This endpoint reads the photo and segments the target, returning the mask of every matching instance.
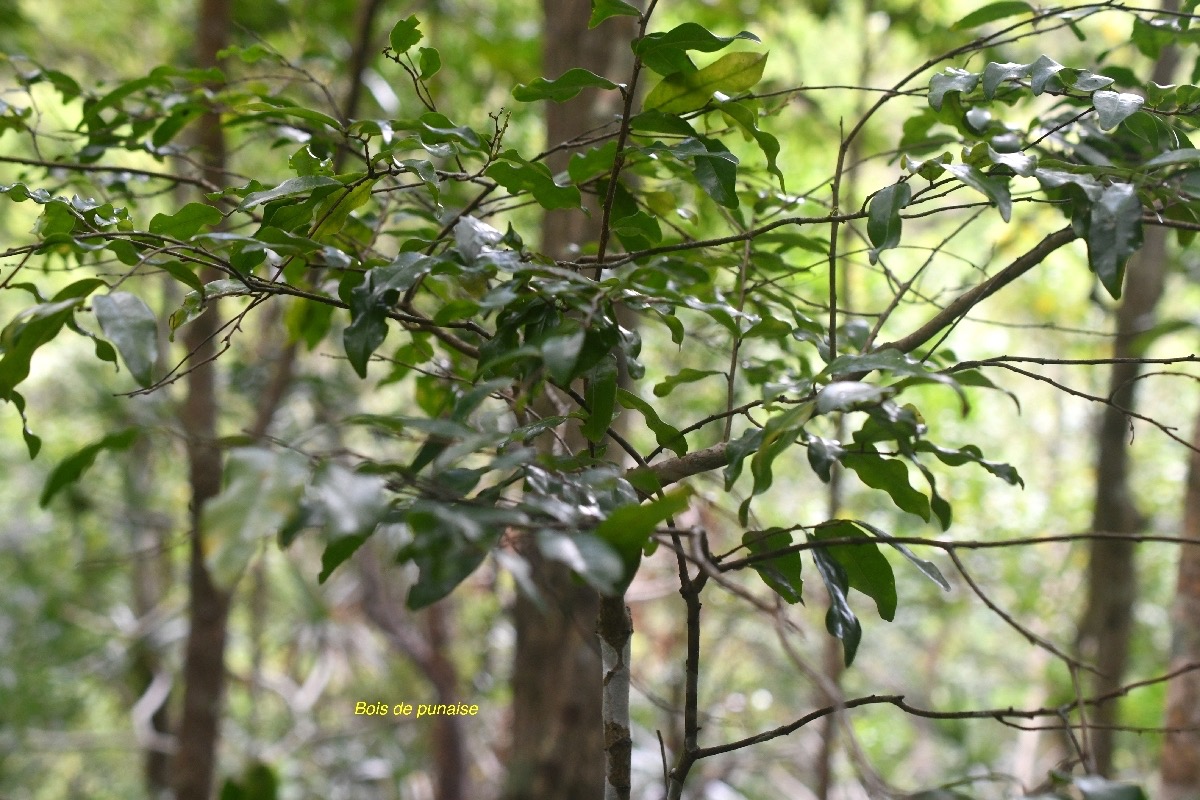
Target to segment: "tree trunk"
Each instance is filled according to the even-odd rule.
[[[174,768],[175,800],[211,800],[225,680],[224,660],[230,595],[214,584],[205,564],[201,517],[204,504],[221,490],[221,456],[216,437],[217,402],[214,364],[218,319],[212,306],[186,328],[183,339],[191,358],[181,419],[186,437],[191,493],[191,551],[189,569],[189,627],[183,671],[184,697]],[[232,19],[230,0],[200,0],[197,23],[197,60],[202,68],[217,66],[217,53],[227,46]],[[197,122],[204,178],[215,185],[224,185],[225,141],[218,114],[213,110]],[[201,278],[210,282],[219,276],[209,273]]]
[[[565,797],[596,800],[603,795],[605,780],[605,740],[602,719],[601,662],[595,631],[600,602],[596,592],[573,581],[567,568],[545,562],[528,553],[547,607],[543,609],[521,594],[514,608],[516,647],[512,683],[513,728],[505,797],[509,800],[558,800]],[[628,51],[631,18],[612,18],[589,32],[590,0],[544,0],[543,75],[555,77],[576,66],[622,81],[617,72],[625,68],[618,55]],[[546,118],[547,141],[552,146],[575,138],[615,113],[617,107],[603,108],[597,104],[612,98],[591,89],[569,103],[547,103]],[[598,238],[599,214],[595,198],[586,199],[591,216],[575,211],[548,211],[544,218],[542,249],[549,256],[562,257]],[[565,170],[569,153],[559,151],[546,160],[554,173]]]
[[[1133,623],[1133,608],[1137,595],[1135,549],[1132,540],[1104,539],[1091,542],[1087,579],[1087,598],[1079,629],[1078,649],[1082,657],[1101,672],[1091,682],[1092,693],[1099,695],[1116,691],[1121,686],[1127,666]],[[1104,408],[1097,437],[1096,491],[1092,531],[1133,535],[1142,529],[1144,521],[1132,498],[1129,482],[1129,458],[1130,420],[1125,411],[1135,410],[1140,363],[1114,363],[1110,376],[1110,404]],[[1117,312],[1117,333],[1113,348],[1114,359],[1132,358],[1135,338],[1154,325],[1156,307],[1162,294],[1166,264],[1166,228],[1147,228],[1143,249],[1131,259],[1126,274],[1124,298]],[[1118,704],[1114,700],[1095,707],[1088,721],[1093,727],[1089,731],[1091,765],[1098,774],[1111,775]],[[1165,47],[1155,65],[1152,80],[1163,85],[1169,83],[1178,61],[1175,49]],[[1164,11],[1177,8],[1176,0],[1163,0]]]
[[[1159,797],[1163,800],[1194,800],[1200,797],[1200,672],[1190,671],[1174,679],[1167,687],[1165,727],[1171,730],[1165,735],[1161,765],[1162,788]],[[1183,523],[1181,535],[1199,544],[1180,546],[1176,594],[1172,610],[1172,641],[1170,671],[1200,662],[1200,453],[1193,451],[1190,456]],[[1200,413],[1194,424],[1193,447],[1200,448]]]

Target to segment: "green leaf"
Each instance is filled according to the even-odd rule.
[[[1066,67],[1045,55],[1041,55],[1031,66],[1030,72],[1031,88],[1034,95],[1040,95],[1044,90],[1049,80]]]
[[[1146,162],[1144,166],[1148,168],[1153,168],[1184,163],[1200,163],[1200,149],[1190,148],[1181,148],[1181,149],[1164,152]]]
[[[713,99],[713,93],[734,94],[749,90],[761,80],[767,58],[767,54],[743,53],[732,53],[722,57],[712,64],[695,72],[680,72],[666,77],[648,93],[643,103],[645,110],[655,110],[668,114],[678,114],[701,108]]]
[[[640,505],[628,505],[617,508],[596,528],[595,535],[613,547],[621,557],[623,568],[622,579],[618,588],[622,590],[628,587],[640,564],[643,548],[658,525],[688,508],[691,489],[685,486],[669,492],[662,497]]]
[[[928,452],[933,454],[941,461],[950,466],[958,466],[968,463],[976,463],[991,474],[1000,478],[1011,485],[1018,485],[1024,488],[1024,482],[1016,469],[1007,463],[985,460],[979,448],[974,445],[967,445],[960,449],[943,448],[921,439],[915,446],[915,452]]]
[[[701,140],[709,154],[705,155],[697,154],[693,156],[693,174],[701,188],[718,204],[727,208],[736,209],[740,205],[736,190],[736,175],[738,160],[719,140],[705,138]]]
[[[284,198],[298,196],[307,194],[318,188],[327,187],[341,186],[340,182],[330,177],[317,175],[290,178],[272,189],[263,191],[250,193],[238,207],[238,211],[246,211],[265,203]]]
[[[1004,63],[991,62],[986,65],[983,75],[982,82],[984,96],[989,99],[993,98],[996,91],[1003,82],[1011,80],[1018,80],[1030,74],[1031,65],[1008,62]]]
[[[979,170],[972,166],[959,164],[945,164],[944,169],[949,172],[965,184],[983,194],[996,204],[1002,219],[1007,223],[1011,217],[1011,197],[1008,187],[1004,181],[998,178],[984,176]]]
[[[571,156],[568,167],[568,173],[573,183],[581,185],[600,176],[607,176],[611,173],[617,150],[616,141],[612,139],[601,146],[591,148],[584,152],[576,152]]]
[[[802,559],[799,551],[775,556],[771,558],[753,561],[750,565],[767,585],[789,604],[794,604],[803,601]],[[773,528],[762,531],[747,531],[742,538],[742,542],[753,556],[781,551],[793,544],[792,534],[785,529]]]
[[[810,435],[806,442],[809,462],[811,467],[824,483],[830,483],[832,476],[832,468],[834,464],[840,462],[841,458],[847,451],[838,441]]]
[[[105,436],[101,439],[86,446],[59,462],[51,472],[44,485],[39,500],[39,506],[45,508],[60,490],[79,480],[82,476],[93,464],[98,454],[104,450],[119,451],[128,449],[138,437],[138,429],[131,428]]]
[[[104,334],[115,345],[131,374],[141,387],[147,388],[153,383],[152,372],[158,357],[158,335],[157,318],[151,309],[137,296],[126,292],[113,292],[106,295],[98,295],[92,298],[92,305]]]
[[[937,567],[932,562],[918,557],[905,545],[895,542],[890,534],[870,524],[857,520],[855,524],[864,529],[869,531],[898,551],[932,581],[946,591],[950,591],[950,585]]]
[[[555,183],[548,167],[541,163],[526,162],[517,155],[515,151],[510,150],[503,154],[485,170],[485,174],[513,194],[528,192],[532,195],[535,201],[545,209],[573,209],[580,208],[582,203],[581,193],[576,186],[560,186]]]
[[[227,591],[238,582],[253,557],[284,525],[298,505],[310,474],[307,457],[291,450],[274,451],[257,447],[234,449],[227,458],[224,473],[224,484],[219,494],[206,502],[203,508],[200,525],[205,537],[205,561],[216,584]]]
[[[989,4],[969,13],[951,26],[951,30],[967,30],[991,22],[1013,16],[1029,13],[1034,13],[1034,9],[1029,3],[1016,0],[1004,0]]]
[[[65,325],[72,322],[75,311],[83,302],[83,297],[74,296],[48,303],[43,303],[20,312],[0,333],[0,344],[3,348],[3,356],[0,360],[0,399],[7,400],[12,396],[12,390],[28,377],[34,351],[54,339]],[[98,281],[88,291],[103,283]]]
[[[680,72],[692,72],[694,69],[686,51],[715,52],[740,39],[759,42],[758,37],[746,30],[729,37],[716,36],[698,23],[688,22],[680,25],[670,31],[651,33],[635,43],[634,52],[648,67],[661,75],[670,75]]]
[[[842,463],[848,468],[854,470],[862,482],[869,487],[885,491],[899,509],[915,515],[928,522],[931,514],[928,498],[913,488],[908,481],[908,470],[906,464],[902,461],[881,456],[870,447],[867,452],[848,452],[842,458]]]
[[[833,411],[854,411],[874,406],[896,393],[890,388],[858,381],[835,381],[823,387],[817,395],[816,408],[818,414],[827,414]]]
[[[1092,98],[1093,106],[1097,112],[1099,125],[1104,130],[1110,130],[1114,128],[1127,118],[1139,110],[1145,101],[1140,95],[1126,93],[1120,93],[1104,90],[1098,90],[1093,93]]]
[[[216,226],[223,218],[222,213],[214,206],[193,202],[187,204],[173,215],[157,214],[150,220],[149,233],[168,236],[178,239],[188,239],[197,233],[201,228]]]
[[[413,15],[396,23],[390,33],[389,38],[391,49],[397,54],[403,54],[422,40],[423,35],[419,30],[419,20]]]
[[[859,590],[874,600],[880,617],[888,622],[894,620],[898,602],[895,578],[891,565],[879,550],[875,542],[851,522],[844,520],[833,520],[817,526],[810,536],[810,540],[819,542],[840,539],[861,539],[862,544],[829,545],[823,549],[844,568],[849,587]]]
[[[589,29],[595,28],[603,21],[614,16],[629,16],[640,17],[640,11],[635,7],[621,0],[592,0],[592,11],[588,25]]]
[[[1092,204],[1090,220],[1086,240],[1090,265],[1106,290],[1115,300],[1121,296],[1126,263],[1129,257],[1140,248],[1142,243],[1141,204],[1133,185],[1116,183],[1105,188],[1099,200]]]
[[[611,545],[599,537],[586,532],[575,532],[569,535],[551,530],[538,530],[535,540],[538,550],[545,558],[564,564],[601,594],[613,594],[619,591],[625,568],[621,557]]]
[[[352,535],[340,537],[334,540],[327,545],[321,556],[322,568],[318,576],[318,583],[323,585],[336,569],[356,552],[369,537],[368,535]]]
[[[442,64],[440,53],[437,49],[423,47],[419,49],[418,67],[419,65],[419,78],[422,80],[427,80],[435,75],[441,70]]]
[[[713,375],[724,375],[721,370],[700,370],[692,368],[684,368],[677,373],[666,378],[654,386],[653,392],[656,397],[666,397],[680,385],[698,381]]]
[[[688,451],[688,445],[686,439],[677,428],[662,421],[654,407],[649,403],[626,389],[618,388],[617,393],[617,400],[624,408],[636,410],[643,416],[649,429],[655,434],[657,445],[670,450],[678,456],[684,456]]]
[[[589,442],[598,443],[602,441],[612,421],[615,408],[618,384],[618,376],[615,364],[610,360],[602,364],[593,371],[588,382],[585,394],[588,408],[588,416],[580,431]]]
[[[573,68],[551,81],[540,77],[528,84],[518,84],[511,93],[515,99],[522,102],[530,102],[548,100],[561,103],[571,99],[587,88],[597,88],[609,90],[618,88],[618,84],[582,68]]]
[[[722,113],[732,120],[747,134],[754,139],[765,156],[768,172],[776,176],[780,183],[781,191],[785,191],[785,178],[777,163],[780,146],[778,139],[771,134],[759,129],[757,114],[745,104],[740,102],[730,101],[716,104]]]
[[[848,602],[849,582],[844,568],[822,548],[815,548],[810,552],[826,587],[830,601],[830,607],[826,615],[826,625],[828,632],[843,642],[844,662],[848,668],[852,663],[860,643],[862,633],[861,624],[851,609]]]
[[[542,356],[547,372],[554,381],[560,384],[566,385],[576,376],[575,368],[585,341],[585,331],[580,328],[575,328],[563,334],[549,337],[541,345]]]
[[[910,202],[912,194],[911,188],[907,182],[901,182],[885,188],[876,193],[870,201],[868,212],[868,236],[874,246],[869,252],[870,263],[877,263],[880,252],[897,246],[901,240],[902,224],[899,212]]]
[[[941,110],[946,95],[951,92],[962,93],[970,92],[979,83],[980,73],[973,73],[957,68],[949,68],[945,72],[936,74],[930,80],[928,99],[930,106],[937,111]]]

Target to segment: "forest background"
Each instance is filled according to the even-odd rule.
[[[1200,153],[1189,140],[1200,98],[1193,6],[936,2],[622,2],[133,2],[99,13],[83,2],[0,2],[0,424],[0,553],[0,798],[558,798],[607,796],[769,798],[1082,796],[1187,798],[1200,795],[1200,547],[1200,477],[1187,478],[1195,447],[1195,232],[1200,229]],[[466,715],[391,713],[403,703],[454,705]],[[622,658],[623,608],[631,608],[632,651]]]

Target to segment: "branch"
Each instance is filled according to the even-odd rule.
[[[972,308],[1039,264],[1052,253],[1076,238],[1074,231],[1068,226],[1048,235],[1035,247],[1018,257],[1009,265],[992,277],[957,298],[917,330],[899,340],[876,346],[874,350],[897,349],[904,353],[909,353],[929,341],[942,330],[968,313]]]

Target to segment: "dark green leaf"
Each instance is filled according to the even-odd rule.
[[[951,587],[938,568],[932,562],[917,557],[907,546],[893,541],[893,537],[882,530],[870,524],[856,520],[855,524],[873,533],[879,538],[889,544],[911,562],[932,581],[938,585],[945,591],[950,591]]]
[[[908,469],[903,461],[884,457],[874,452],[859,453],[849,452],[842,457],[842,464],[854,471],[866,486],[887,492],[896,506],[902,510],[915,515],[928,522],[930,518],[929,499],[913,488],[908,481]]]
[[[104,334],[113,342],[133,377],[144,389],[153,384],[152,371],[158,359],[158,338],[157,317],[138,296],[125,292],[114,292],[93,297],[92,305]]]
[[[1142,243],[1141,204],[1133,185],[1116,183],[1105,188],[1099,200],[1092,205],[1090,221],[1087,234],[1087,243],[1090,266],[1110,295],[1116,300],[1121,296],[1126,263],[1129,257],[1140,248]]]
[[[597,536],[584,532],[575,532],[569,535],[551,530],[539,530],[536,535],[537,550],[547,559],[564,564],[601,594],[613,594],[618,591],[625,571],[622,559],[612,546]]]
[[[935,110],[940,111],[946,95],[952,92],[964,93],[972,91],[979,81],[981,75],[956,68],[949,68],[945,72],[936,74],[931,77],[928,98],[929,105]]]
[[[598,443],[603,439],[612,420],[615,409],[618,383],[618,376],[615,364],[610,361],[603,364],[591,373],[585,395],[588,407],[588,416],[580,431],[589,442]]]
[[[815,527],[810,539],[817,542],[831,540],[854,539],[861,540],[862,544],[829,545],[822,549],[841,565],[846,575],[849,587],[859,590],[874,600],[881,618],[887,621],[894,620],[898,601],[894,574],[890,564],[880,551],[874,541],[851,522],[844,520],[833,520]]]
[[[994,2],[970,12],[951,27],[952,30],[967,30],[986,23],[1013,16],[1034,12],[1033,8],[1029,3],[1016,0],[1003,0],[999,2]]]
[[[1145,167],[1151,168],[1184,163],[1195,163],[1200,162],[1200,149],[1190,148],[1183,148],[1181,149],[1164,152],[1146,162]]]
[[[802,559],[798,551],[751,562],[751,566],[765,583],[790,605],[803,601]],[[781,551],[793,544],[792,535],[787,531],[776,527],[763,531],[747,531],[741,539],[751,554],[757,555]]]
[[[911,188],[906,181],[882,189],[873,196],[869,204],[868,221],[868,236],[874,247],[868,252],[871,264],[877,263],[880,251],[897,247],[901,239],[902,223],[899,212],[911,201]]]
[[[46,507],[56,494],[68,485],[77,482],[93,464],[98,454],[105,450],[119,451],[128,449],[137,438],[138,430],[130,428],[107,436],[82,448],[58,463],[51,472],[44,485],[39,500],[39,506]]]
[[[829,483],[832,478],[832,468],[834,464],[839,462],[841,458],[847,451],[838,441],[810,435],[807,441],[808,460],[812,468],[825,483]]]
[[[355,553],[370,536],[364,535],[351,535],[338,538],[328,544],[322,554],[322,569],[318,576],[318,583],[322,584],[330,577],[334,570]]]
[[[635,7],[621,0],[592,0],[592,10],[588,25],[589,29],[597,27],[604,20],[614,16],[631,16],[640,17],[640,11]]]
[[[572,68],[553,81],[543,78],[539,78],[528,84],[518,84],[512,91],[514,99],[523,102],[531,102],[543,100],[550,100],[554,102],[564,102],[576,96],[585,88],[597,88],[609,90],[618,88],[617,84],[582,68]]]
[[[852,663],[860,642],[862,633],[861,624],[851,609],[848,602],[849,582],[844,568],[826,552],[824,548],[815,548],[810,552],[825,585],[830,599],[830,607],[826,616],[826,625],[828,632],[843,642],[844,662],[848,668]]]
[[[703,142],[709,154],[705,155],[696,154],[693,158],[693,174],[701,188],[718,204],[727,208],[736,209],[740,205],[735,186],[738,160],[719,140],[704,138]]]
[[[237,209],[241,211],[245,211],[271,201],[287,197],[293,197],[307,194],[320,187],[328,187],[341,186],[340,182],[332,178],[319,175],[295,177],[287,180],[272,189],[248,194]]]
[[[943,168],[965,184],[983,194],[996,204],[1002,219],[1007,223],[1011,217],[1011,197],[1008,187],[1004,181],[999,178],[983,176],[974,166],[955,164],[946,164]]]
[[[986,65],[982,80],[983,91],[986,98],[992,99],[996,91],[1003,82],[1011,80],[1018,80],[1030,75],[1031,65],[1008,62],[1004,63],[991,62]]]
[[[715,52],[740,39],[758,42],[759,38],[745,30],[731,37],[716,36],[699,24],[692,22],[686,22],[669,31],[649,34],[634,44],[634,51],[648,67],[662,75],[669,75],[683,71],[691,71],[691,63],[686,55],[686,51]]]
[[[644,504],[623,506],[615,510],[596,528],[595,535],[613,547],[621,557],[623,568],[622,582],[618,588],[624,590],[632,580],[640,563],[643,548],[658,525],[666,520],[687,509],[691,492],[687,486],[669,492],[664,496]]]
[[[684,456],[688,451],[688,445],[686,439],[678,429],[662,421],[654,407],[649,403],[627,390],[618,387],[617,400],[624,408],[636,410],[643,416],[649,429],[655,434],[657,444],[672,451],[678,456]]]

